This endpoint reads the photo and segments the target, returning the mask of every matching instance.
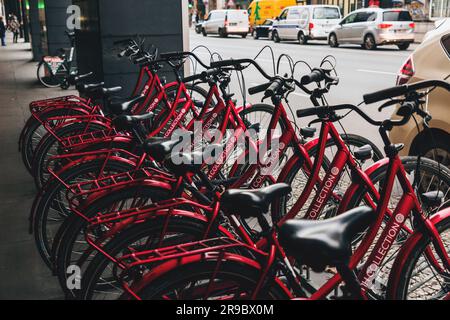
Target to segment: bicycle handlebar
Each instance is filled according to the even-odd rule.
[[[321,69],[313,69],[311,73],[308,74],[303,76],[300,81],[301,84],[303,85],[307,85],[313,82],[319,82],[325,79],[325,72]]]
[[[268,82],[260,85],[249,88],[248,91],[249,94],[252,95],[262,92],[266,91],[268,89],[272,82]]]
[[[233,67],[236,67],[247,68],[248,66],[243,67],[242,64],[250,64],[254,66],[267,80],[272,81],[276,78],[275,77],[268,75],[254,60],[250,59],[246,58],[248,59],[231,59],[212,62],[211,65],[212,68]]]
[[[202,62],[199,57],[195,54],[191,52],[177,51],[175,52],[170,52],[162,53],[160,54],[160,58],[165,60],[176,59],[180,59],[189,56],[193,57],[202,67],[206,69],[210,69],[211,67]]]
[[[431,87],[440,87],[450,92],[450,83],[440,80],[426,80],[411,84],[407,84],[393,87],[367,94],[363,95],[364,103],[366,104],[370,104],[378,102],[387,99],[407,94],[409,92],[423,89]]]
[[[214,69],[212,69],[204,71],[199,74],[194,75],[183,78],[183,82],[191,82],[193,81],[205,79],[206,77],[216,75],[222,72],[221,71],[221,70],[216,68]]]

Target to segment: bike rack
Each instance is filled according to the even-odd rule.
[[[214,238],[177,245],[139,252],[135,252],[121,257],[117,260],[128,269],[141,265],[164,261],[166,260],[177,259],[198,254],[205,254],[209,252],[223,252],[238,247],[243,247],[255,251],[255,249],[236,239],[225,237]]]
[[[94,131],[65,138],[61,139],[61,143],[63,147],[69,149],[78,147],[84,144],[91,144],[104,141],[107,139],[117,137],[130,137],[129,134],[122,133],[118,133],[115,128],[110,128],[110,129]]]
[[[88,101],[80,97],[74,95],[70,95],[68,96],[64,96],[53,98],[35,101],[31,102],[29,105],[30,111],[33,112],[39,111],[39,109],[55,106],[59,106],[62,104],[72,104],[83,103],[83,104],[87,102]]]

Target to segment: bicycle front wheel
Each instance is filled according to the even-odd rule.
[[[397,278],[391,277],[389,284],[389,289],[395,280],[399,282],[393,295],[389,298],[393,299],[408,300],[437,300],[448,299],[450,294],[450,275],[449,271],[443,272],[440,268],[446,269],[440,260],[430,261],[431,256],[438,257],[433,245],[431,243],[432,240],[430,236],[424,234],[422,238],[411,251],[406,260],[403,268]],[[450,254],[450,218],[447,218],[435,225],[436,228],[443,242],[448,254]],[[430,256],[430,250],[433,254]]]

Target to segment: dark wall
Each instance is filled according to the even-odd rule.
[[[45,0],[45,12],[46,18],[47,34],[48,50],[49,54],[54,55],[59,48],[70,48],[70,42],[68,38],[65,34],[65,32],[67,29],[66,25],[66,21],[68,16],[66,12],[68,7],[72,4],[72,0]]]
[[[138,68],[126,60],[117,58],[117,52],[114,47],[113,43],[118,40],[134,37],[138,34],[146,38],[146,45],[154,44],[161,52],[179,50],[183,50],[182,0],[167,0],[163,1],[153,0],[148,1],[136,0],[73,0],[74,4],[80,5],[83,18],[81,29],[77,35],[77,44],[78,64],[81,72],[92,70],[102,73],[99,80],[104,80],[107,86],[120,85],[124,87],[124,95],[130,94],[137,78]],[[168,72],[167,76],[171,79],[172,73]]]
[[[30,19],[29,23],[33,56],[35,61],[39,61],[44,54],[45,56],[47,48],[45,46],[46,40],[43,33],[39,15],[38,0],[29,0],[29,19]]]

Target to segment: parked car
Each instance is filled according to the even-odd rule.
[[[278,16],[285,7],[291,6],[295,6],[298,2],[295,0],[253,0],[248,7],[248,11],[250,26],[252,30],[257,26],[262,24],[268,19],[272,19]]]
[[[437,88],[428,95],[425,106],[432,116],[430,124],[434,139],[426,132],[418,132],[416,124],[413,120],[401,127],[394,127],[390,134],[392,141],[396,143],[402,143],[406,146],[401,152],[402,155],[415,155],[424,154],[426,157],[434,159],[450,168],[450,124],[449,109],[450,93],[443,89]],[[426,35],[423,42],[414,51],[401,68],[397,80],[397,84],[411,83],[423,80],[438,79],[449,81],[450,69],[450,18],[448,20]],[[393,116],[395,118],[396,110]]]
[[[249,31],[249,25],[248,14],[246,10],[228,10],[214,10],[210,12],[207,18],[202,25],[202,32],[205,37],[209,34],[217,34],[222,37],[226,37],[229,35],[239,35],[245,38]]]
[[[263,24],[254,27],[252,33],[253,38],[256,39],[263,38],[267,38],[272,39],[272,32],[274,20],[272,19],[266,19]]]
[[[306,44],[308,40],[326,40],[331,29],[338,24],[341,19],[340,11],[338,6],[324,5],[307,5],[303,6],[293,6],[285,8],[273,24],[272,38],[276,42],[283,40],[298,40],[300,44]]]
[[[407,10],[401,9],[364,8],[354,11],[349,14],[337,25],[333,29],[329,35],[328,40],[330,47],[337,47],[341,44],[359,44],[364,48],[368,50],[372,50],[381,45],[388,45],[393,44],[397,45],[400,50],[406,50],[414,40],[414,23],[410,14]]]

